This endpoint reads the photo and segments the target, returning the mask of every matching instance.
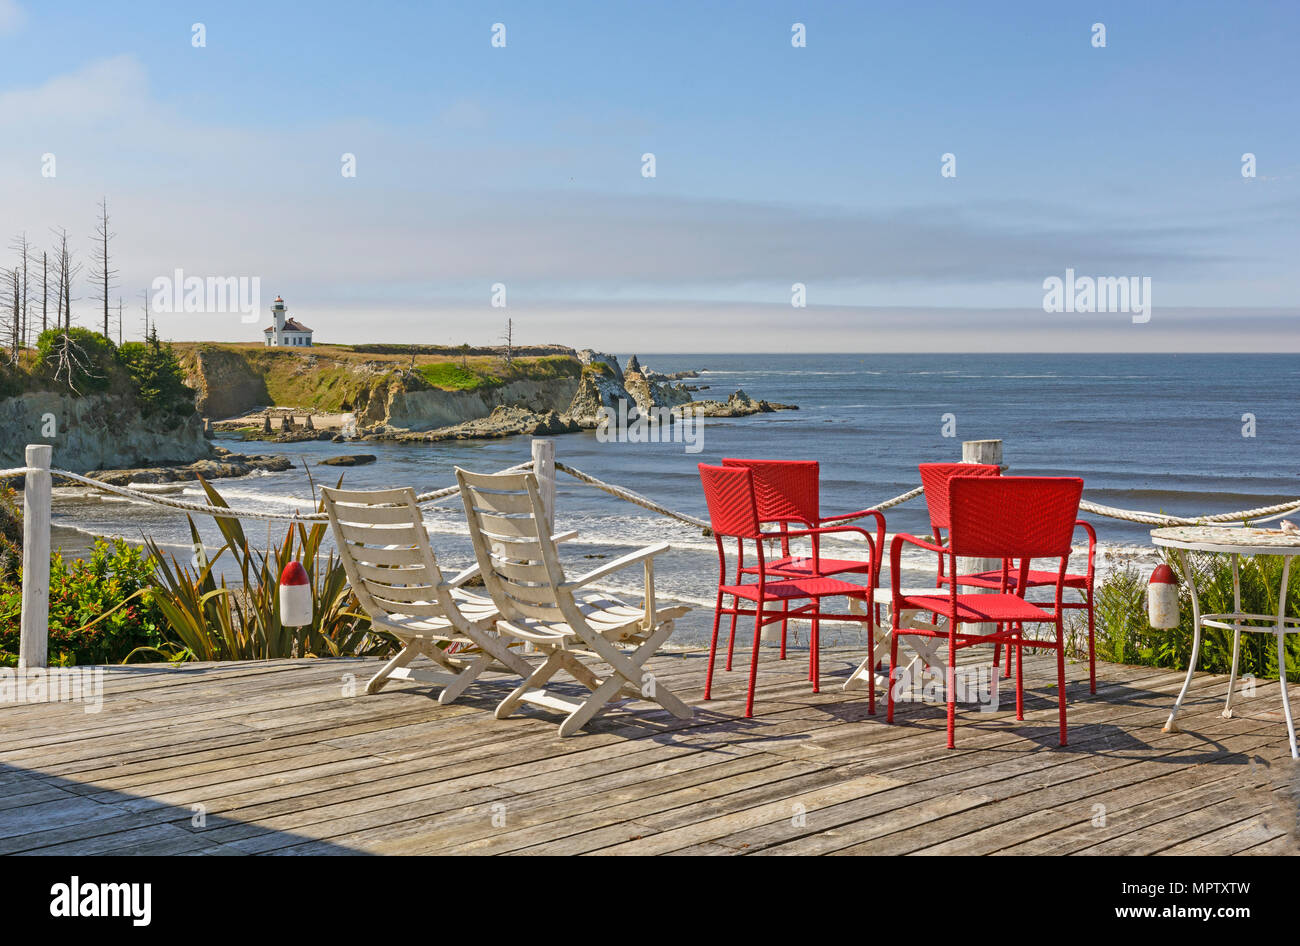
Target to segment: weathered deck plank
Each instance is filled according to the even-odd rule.
[[[568,854],[1181,853],[1294,854],[1296,774],[1277,715],[1277,683],[1262,683],[1233,720],[1219,716],[1226,678],[1201,674],[1194,682],[1178,734],[1159,731],[1183,676],[1172,670],[1102,665],[1097,695],[1089,696],[1080,665],[1069,666],[1070,747],[1055,746],[1054,660],[1026,659],[1026,720],[1016,723],[1007,685],[998,712],[960,711],[956,750],[945,749],[943,707],[900,702],[895,726],[868,715],[865,692],[841,693],[839,684],[861,655],[839,647],[823,653],[823,693],[811,694],[804,651],[785,662],[763,657],[755,718],[742,720],[744,672],[719,673],[712,702],[701,704],[705,657],[699,653],[659,655],[649,669],[697,709],[696,718],[683,722],[639,703],[601,718],[578,738],[559,740],[554,717],[532,711],[498,722],[491,711],[513,682],[489,676],[450,708],[436,705],[425,687],[396,682],[376,696],[359,695],[375,661],[350,660],[106,669],[103,712],[87,713],[75,703],[0,706],[0,853],[345,854],[349,853]]]

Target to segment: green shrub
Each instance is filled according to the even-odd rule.
[[[132,380],[143,416],[148,417],[159,415],[186,416],[193,412],[196,392],[185,384],[183,370],[170,344],[160,343],[155,330],[145,342],[127,342],[118,350],[118,358]]]
[[[81,327],[66,329],[49,329],[41,333],[37,342],[38,362],[47,377],[78,393],[102,392],[110,387],[117,366],[116,349],[112,341],[101,334]]]
[[[50,665],[102,664],[120,662],[137,647],[160,647],[166,643],[162,617],[152,590],[154,566],[153,557],[117,538],[109,542],[96,538],[89,559],[65,559],[57,552],[51,556],[49,634]],[[21,575],[0,584],[0,665],[16,666],[19,647],[21,603]]]
[[[11,487],[0,487],[0,582],[8,582],[16,579],[21,562],[21,553],[23,532],[22,519],[22,507],[15,489]]]
[[[149,542],[157,560],[156,597],[174,641],[166,650],[168,656],[200,660],[269,659],[289,657],[370,656],[390,653],[397,641],[392,636],[374,630],[353,594],[341,562],[333,554],[323,555],[320,548],[327,531],[326,523],[292,524],[281,544],[266,553],[250,545],[238,519],[216,519],[225,543],[211,558],[204,554],[195,564],[166,558]],[[279,622],[278,579],[286,564],[299,560],[307,572],[313,600],[313,623],[305,628],[287,627]],[[214,574],[214,565],[228,551],[241,581],[232,588]],[[211,505],[227,506],[215,488],[200,478]],[[196,547],[201,547],[198,530],[190,519],[191,534]]]
[[[1168,561],[1180,578],[1180,627],[1171,629],[1153,629],[1148,623],[1146,605],[1146,583],[1133,565],[1114,572],[1098,585],[1095,611],[1097,658],[1123,663],[1185,669],[1192,655],[1192,606],[1190,590],[1175,559]],[[1248,613],[1276,614],[1283,561],[1273,555],[1240,559],[1241,610]],[[1235,611],[1231,559],[1221,555],[1188,555],[1196,576],[1202,613],[1225,613]],[[1277,640],[1272,634],[1243,632],[1239,673],[1274,679],[1278,677]],[[1231,670],[1233,631],[1204,628],[1197,670],[1224,674]],[[1086,612],[1067,612],[1069,637],[1075,656],[1086,656]],[[1300,682],[1300,634],[1286,635],[1287,680]],[[1300,615],[1300,568],[1293,568],[1286,591],[1288,616]]]
[[[416,369],[418,374],[433,387],[443,390],[472,390],[499,385],[502,379],[486,372],[452,362],[421,365]]]

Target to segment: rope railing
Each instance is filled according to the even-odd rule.
[[[28,445],[25,466],[0,470],[0,481],[19,476],[25,477],[24,513],[23,579],[19,667],[42,667],[47,664],[49,559],[52,479],[58,478],[139,503],[150,504],[215,518],[319,523],[328,519],[325,513],[282,513],[234,508],[170,498],[141,490],[111,484],[86,476],[50,467],[50,445]],[[575,467],[554,460],[554,441],[533,440],[533,459],[500,471],[513,474],[531,469],[537,476],[549,527],[554,529],[555,473],[560,470],[581,483],[710,535],[709,522],[672,509],[626,487],[606,482]],[[1300,498],[1282,503],[1238,511],[1190,517],[1116,507],[1081,501],[1080,510],[1097,515],[1155,526],[1268,521],[1300,510]],[[880,512],[901,505],[923,494],[919,486],[868,508]],[[458,485],[418,494],[415,501],[423,505],[458,494]],[[971,444],[996,444],[1000,455],[1000,441],[978,441]]]
[[[69,471],[49,469],[50,476],[74,482],[139,503],[147,503],[218,518],[305,522],[328,521],[325,513],[279,513],[257,510],[243,510],[175,499],[111,484]],[[1110,506],[1084,500],[1080,502],[1080,510],[1105,517],[1157,526],[1176,525],[1198,525],[1252,521],[1268,521],[1300,510],[1300,498],[1289,502],[1237,511],[1189,517]],[[708,521],[672,509],[628,488],[609,483],[574,467],[557,461],[555,469],[608,494],[698,529],[708,532],[710,528]],[[876,511],[884,511],[907,502],[923,494],[922,486],[868,507]],[[417,495],[416,502],[422,505],[456,495],[460,488],[454,485]],[[0,480],[35,472],[47,472],[31,467],[0,469]],[[516,473],[533,469],[532,460],[504,469],[500,473]]]
[[[304,513],[281,513],[253,510],[244,510],[174,499],[125,487],[121,487],[68,471],[53,469],[46,471],[38,468],[22,467],[0,470],[0,479],[36,472],[47,472],[53,477],[80,483],[100,491],[119,496],[138,503],[152,504],[219,518],[267,521],[320,522],[328,521],[328,515],[322,512]],[[457,494],[460,488],[454,485],[415,496],[417,503],[422,505]],[[532,469],[532,460],[500,471],[502,473],[514,473]]]

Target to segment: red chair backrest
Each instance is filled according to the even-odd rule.
[[[763,522],[799,522],[815,528],[819,522],[819,465],[817,461],[797,461],[724,458],[721,463],[726,467],[744,467],[752,472],[759,520]]]
[[[950,508],[949,549],[953,555],[977,558],[1063,558],[1070,554],[1073,533],[1083,486],[1083,479],[1062,477],[993,477],[978,475],[953,477],[948,483]]]
[[[715,535],[753,539],[759,536],[760,524],[755,495],[753,475],[749,468],[733,466],[713,466],[698,464],[709,514],[711,527]]]
[[[997,465],[987,464],[945,463],[918,464],[932,529],[950,529],[950,516],[949,481],[956,476],[991,477],[1000,477],[1000,469]]]

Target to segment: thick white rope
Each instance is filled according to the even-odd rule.
[[[1193,525],[1249,521],[1264,522],[1300,510],[1300,499],[1284,503],[1234,512],[1187,517],[1101,505],[1085,500],[1080,502],[1080,510],[1101,516],[1156,526]],[[275,513],[233,509],[172,499],[110,484],[66,471],[51,469],[51,474],[138,502],[154,504],[215,517],[279,521],[327,521],[325,513]],[[711,530],[708,522],[670,509],[627,488],[604,482],[596,477],[557,461],[555,467],[578,480],[624,500],[706,532]],[[922,495],[923,487],[917,487],[869,508],[882,512]],[[417,502],[424,504],[455,495],[460,487],[452,486],[417,495]],[[35,468],[21,467],[0,470],[0,479],[42,471]],[[533,464],[529,461],[506,469],[501,473],[513,473],[531,469]]]
[[[629,489],[604,482],[595,477],[557,461],[554,467],[585,483],[619,498],[707,532],[712,531],[709,523],[695,517],[673,511]]]
[[[88,477],[62,470],[52,469],[47,471],[25,467],[5,470],[0,470],[0,479],[11,476],[37,472],[48,472],[53,476],[80,483],[100,491],[120,496],[137,503],[152,504],[210,516],[216,518],[301,522],[320,522],[329,521],[325,512],[304,514],[298,513],[281,513],[241,510],[169,498],[110,484]],[[425,504],[454,495],[460,491],[458,485],[416,495],[416,503]],[[519,472],[531,468],[533,462],[529,461],[501,471],[505,473]]]

